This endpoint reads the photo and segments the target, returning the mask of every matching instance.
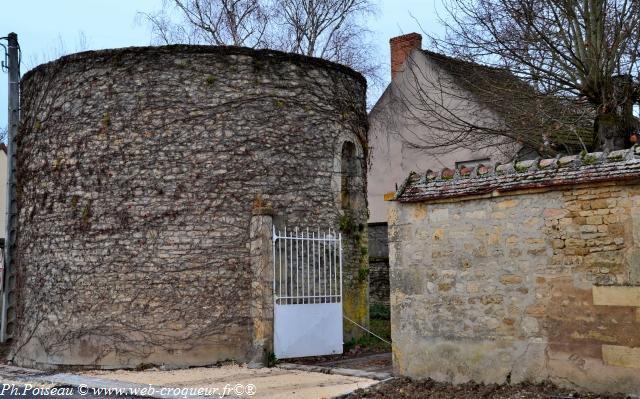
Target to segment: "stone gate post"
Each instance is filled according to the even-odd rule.
[[[273,290],[272,243],[273,217],[273,209],[268,207],[255,207],[252,212],[250,227],[250,249],[252,278],[251,287],[251,312],[252,328],[251,335],[252,341],[250,357],[253,364],[266,364],[267,356],[273,352]]]

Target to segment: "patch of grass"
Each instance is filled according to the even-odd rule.
[[[266,366],[269,368],[275,367],[277,365],[278,361],[278,360],[274,352],[268,352],[267,355],[266,362]]]
[[[370,327],[371,331],[383,338],[390,341],[391,339],[391,331],[390,320],[386,319],[370,319]]]
[[[390,310],[388,306],[385,306],[381,304],[374,304],[370,306],[370,319],[390,320]]]
[[[370,310],[370,317],[369,328],[372,332],[388,341],[391,341],[391,333],[390,322],[388,313],[389,311],[387,307],[381,306],[373,306]],[[348,352],[352,350],[383,351],[391,351],[391,345],[368,333],[366,333],[359,338],[347,341],[344,345],[344,351]]]
[[[354,338],[344,343],[344,352],[367,350],[374,351],[391,351],[391,346],[372,335],[367,334],[358,338]]]

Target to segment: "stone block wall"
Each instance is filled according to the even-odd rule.
[[[385,309],[389,307],[389,268],[387,223],[369,223],[368,228],[369,274],[369,298],[370,306],[377,306]]]
[[[397,374],[458,382],[472,380],[490,383],[551,380],[562,385],[600,392],[640,393],[640,161],[633,148],[618,159],[597,154],[585,161],[575,158],[563,166],[561,161],[548,170],[549,163],[503,166],[494,171],[481,166],[476,174],[446,179],[413,175],[397,195],[390,212],[391,309],[394,369]],[[464,194],[451,195],[453,189]]]
[[[363,266],[361,246],[366,245],[366,202],[354,202],[349,210],[341,204],[342,152],[346,142],[352,150],[349,193],[366,198],[366,142],[365,81],[360,75],[343,66],[293,54],[228,47],[196,46],[170,46],[97,51],[71,55],[29,71],[22,79],[22,122],[18,137],[17,170],[18,229],[15,253],[17,282],[11,358],[19,364],[42,367],[134,367],[144,362],[182,366],[210,364],[223,359],[252,360],[256,349],[268,346],[268,309],[253,302],[270,295],[264,284],[265,263],[255,259],[255,250],[271,250],[255,232],[265,230],[265,223],[251,224],[252,209],[271,208],[276,226],[339,229],[348,211],[350,226],[362,226],[355,235],[344,232],[345,301],[366,307],[366,295],[357,279]]]
[[[368,245],[369,257],[380,258],[388,257],[388,225],[385,221],[384,223],[368,223]]]

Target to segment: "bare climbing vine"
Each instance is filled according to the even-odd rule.
[[[256,197],[276,210],[275,224],[291,226],[338,226],[341,210],[330,183],[341,171],[333,166],[341,136],[355,140],[367,155],[363,77],[335,64],[277,52],[190,46],[170,46],[85,53],[68,56],[30,71],[22,81],[22,121],[18,137],[17,170],[18,227],[16,245],[16,323],[11,356],[24,362],[55,362],[71,359],[78,364],[118,363],[133,366],[140,362],[154,362],[158,353],[212,353],[212,361],[239,356],[247,350],[251,280],[248,245],[251,208]],[[345,269],[358,276],[361,244],[350,238],[345,253]],[[360,158],[359,190],[365,191],[365,158]],[[366,204],[350,214],[361,223],[366,223]]]

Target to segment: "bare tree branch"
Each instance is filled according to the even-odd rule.
[[[232,45],[256,48],[266,46],[265,35],[269,19],[268,13],[263,3],[259,0],[165,0],[161,11],[153,13],[140,13],[150,26],[154,38],[158,43],[167,44],[179,43],[186,44]],[[171,15],[176,10],[181,18],[177,21],[173,21]]]
[[[371,33],[362,22],[375,13],[375,7],[372,1],[368,0],[275,0],[274,5],[277,21],[281,28],[279,36],[281,40],[278,47],[284,50],[322,58],[348,65],[362,73],[375,84],[379,84],[381,80],[379,73],[380,65],[373,61],[373,46],[364,39]]]
[[[42,51],[39,55],[33,54],[25,60],[25,70],[29,70],[39,65],[53,60],[74,52],[80,52],[88,50],[90,48],[89,41],[83,31],[78,31],[75,45],[71,49],[60,34],[51,42],[46,51]]]
[[[373,45],[367,41],[371,31],[365,28],[365,20],[374,14],[375,8],[371,0],[165,0],[160,11],[153,13],[141,13],[140,17],[149,24],[155,42],[163,44],[181,43],[190,44],[233,45],[257,48],[270,48],[322,58],[349,66],[365,75],[373,85],[381,85],[380,64],[375,61]],[[175,21],[175,14],[180,17]]]
[[[440,19],[447,30],[444,38],[431,37],[434,46],[442,51],[462,59],[504,69],[531,85],[537,91],[536,95],[583,99],[594,109],[594,129],[593,146],[610,150],[628,145],[628,136],[638,128],[633,114],[633,104],[638,102],[639,80],[638,56],[640,49],[640,0],[448,0],[446,4],[446,17]],[[519,141],[525,135],[519,134]]]

